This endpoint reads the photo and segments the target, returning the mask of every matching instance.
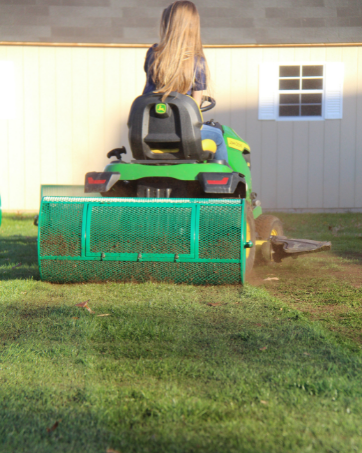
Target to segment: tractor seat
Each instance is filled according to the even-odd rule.
[[[190,160],[203,161],[213,159],[217,147],[215,142],[209,139],[201,140],[201,131],[203,119],[198,105],[192,97],[175,92],[171,92],[164,102],[162,102],[162,95],[155,93],[150,93],[137,97],[131,107],[128,123],[129,133],[129,140],[133,157],[137,160]]]

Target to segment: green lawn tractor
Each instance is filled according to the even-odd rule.
[[[135,98],[128,119],[129,139],[133,160],[127,163],[121,159],[126,152],[124,147],[111,150],[107,156],[113,159],[102,172],[90,172],[85,175],[84,196],[52,195],[42,197],[38,225],[38,249],[40,273],[43,280],[56,282],[115,281],[143,282],[148,280],[195,284],[244,284],[245,276],[253,267],[256,255],[263,259],[278,261],[287,256],[331,248],[329,243],[285,239],[281,221],[274,216],[263,215],[260,203],[252,189],[250,151],[249,145],[230,128],[211,121],[207,123],[222,130],[228,153],[228,162],[214,159],[216,144],[210,140],[201,140],[202,112],[214,108],[215,100],[207,97],[207,105],[200,110],[193,98],[172,92],[163,103],[159,94],[152,93]]]

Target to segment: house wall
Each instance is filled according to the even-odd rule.
[[[362,47],[307,47],[303,48],[208,48],[206,52],[213,81],[213,93],[217,101],[217,107],[206,115],[205,119],[213,118],[234,128],[251,146],[253,186],[265,208],[289,210],[362,209]],[[106,153],[111,149],[124,144],[129,150],[126,124],[131,101],[142,92],[145,79],[143,66],[146,48],[99,48],[0,46],[0,60],[14,61],[16,80],[16,119],[0,119],[0,186],[3,208],[15,210],[37,210],[39,205],[40,184],[82,184],[86,172],[102,169],[107,162]],[[259,63],[268,61],[295,62],[341,61],[345,63],[343,120],[307,121],[258,121],[258,79]]]
[[[361,0],[194,0],[201,16],[202,36],[204,44],[287,43],[323,43],[362,42],[362,5]],[[158,41],[159,22],[163,9],[170,4],[171,0],[6,0],[0,0],[0,40],[21,42],[118,43],[153,43]]]

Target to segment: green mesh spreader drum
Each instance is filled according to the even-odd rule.
[[[54,282],[86,282],[109,281],[142,282],[149,280],[160,282],[168,282],[198,284],[232,284],[244,282],[245,268],[245,248],[251,245],[246,242],[245,211],[245,199],[181,199],[159,198],[100,198],[44,197],[41,203],[39,222],[38,250],[40,273],[43,280]]]

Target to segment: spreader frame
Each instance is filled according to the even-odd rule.
[[[48,197],[43,197],[40,211],[38,237],[38,251],[40,275],[43,280],[43,266],[47,260],[57,261],[60,266],[59,261],[71,261],[84,263],[92,261],[121,262],[158,263],[156,262],[171,263],[218,263],[218,265],[235,263],[240,265],[239,283],[244,283],[245,277],[245,262],[246,258],[245,249],[248,245],[246,241],[245,199],[186,199],[132,198]],[[190,231],[190,253],[140,253],[136,250],[131,253],[114,253],[92,252],[90,246],[92,234],[92,213],[95,208],[105,206],[117,209],[129,208],[138,210],[142,208],[171,208],[170,218],[172,223],[172,213],[176,213],[178,208],[191,208]],[[237,225],[233,225],[235,238],[235,230],[240,231],[240,253],[238,259],[224,258],[200,258],[200,211],[203,206],[205,210],[209,208],[222,207],[229,209],[236,210]],[[45,253],[42,247],[52,230],[51,221],[52,209],[57,211],[58,218],[64,207],[64,216],[70,204],[83,205],[82,210],[80,252],[76,253],[60,254]],[[127,235],[127,228],[119,233]],[[72,281],[72,276],[69,277],[66,281]],[[122,281],[121,274],[117,280]],[[132,222],[130,218],[129,222],[132,228]],[[49,271],[46,279],[49,280]],[[62,277],[59,282],[65,281]],[[217,233],[217,227],[215,223],[215,230]],[[212,217],[207,221],[212,222]],[[107,223],[103,226],[107,229]]]

